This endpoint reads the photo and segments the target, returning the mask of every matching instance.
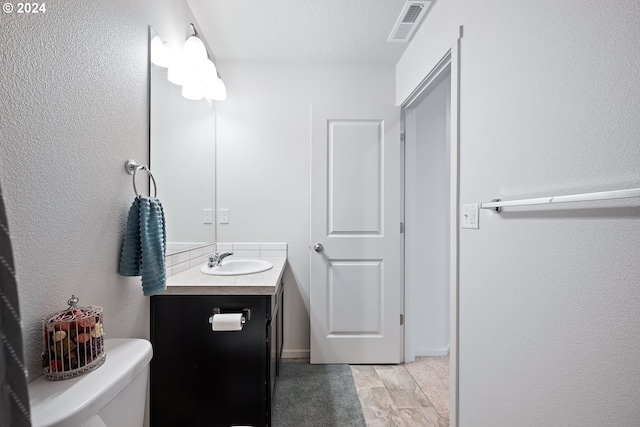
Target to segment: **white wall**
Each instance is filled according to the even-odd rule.
[[[481,211],[479,230],[460,230],[459,420],[460,426],[637,426],[640,419],[640,332],[640,262],[640,209],[638,199],[578,205],[512,209],[500,215]],[[458,25],[465,25],[461,50],[460,203],[482,202],[499,196],[505,199],[638,187],[640,154],[640,44],[640,3],[628,1],[551,1],[521,2],[453,0],[436,4],[397,66],[397,101],[402,101],[454,42]]]
[[[203,209],[211,209],[215,215],[215,108],[204,99],[196,101],[184,98],[181,93],[181,87],[167,81],[167,69],[152,65],[151,70],[151,118],[150,122],[151,142],[151,161],[150,166],[154,175],[158,177],[158,197],[163,204],[166,222],[167,242],[215,242],[215,222],[205,225]]]
[[[217,226],[218,242],[288,242],[289,267],[285,275],[284,356],[309,356],[309,261],[310,115],[310,105],[353,104],[357,103],[393,105],[394,67],[329,64],[292,64],[221,62],[218,67],[227,87],[228,99],[217,104],[217,207],[229,209],[230,224]]]
[[[33,16],[2,15],[0,76],[0,181],[7,206],[16,266],[29,374],[31,379],[41,375],[40,356],[42,351],[41,320],[66,306],[67,299],[73,294],[80,298],[80,305],[95,304],[105,308],[105,329],[108,337],[148,337],[148,299],[142,296],[140,279],[119,277],[117,269],[126,214],[134,196],[130,177],[124,170],[124,161],[131,158],[143,163],[148,163],[147,33],[149,23],[171,44],[186,38],[193,18],[183,1],[158,0],[93,2],[66,0],[47,4],[47,13]],[[137,184],[146,191],[145,179]]]
[[[449,330],[449,222],[450,149],[448,129],[450,124],[448,114],[450,107],[449,99],[451,78],[449,76],[429,89],[429,93],[416,107],[406,110],[405,119],[406,150],[405,163],[405,297],[406,316],[405,337],[405,361],[412,361],[415,356],[440,356],[448,354],[450,337]]]

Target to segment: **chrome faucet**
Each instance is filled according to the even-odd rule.
[[[226,252],[218,253],[220,252],[215,252],[215,253],[209,256],[209,260],[208,265],[209,268],[212,268],[216,266],[219,266],[222,260],[227,257],[233,255],[233,252]]]

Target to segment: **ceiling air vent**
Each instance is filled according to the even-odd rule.
[[[398,19],[395,24],[387,42],[408,42],[410,38],[426,14],[432,2],[431,0],[419,0],[417,1],[407,1],[402,10]]]

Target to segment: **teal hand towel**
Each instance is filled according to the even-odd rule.
[[[144,296],[150,296],[163,292],[166,288],[165,250],[166,246],[166,230],[164,214],[162,205],[157,198],[145,197],[137,197],[132,204],[129,211],[122,250],[120,259],[119,272],[122,276],[141,276]]]
[[[140,244],[139,211],[140,203],[139,198],[135,198],[129,210],[120,260],[119,269],[120,276],[140,276],[140,255],[141,251]]]

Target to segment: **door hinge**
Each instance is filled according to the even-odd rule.
[[[400,133],[400,138],[401,142],[403,142],[404,144],[405,140],[405,133],[406,132],[402,131]]]
[[[400,324],[401,326],[404,325],[404,315],[402,314],[400,314]]]
[[[404,224],[402,221],[400,224],[400,233],[403,234],[404,232]]]

